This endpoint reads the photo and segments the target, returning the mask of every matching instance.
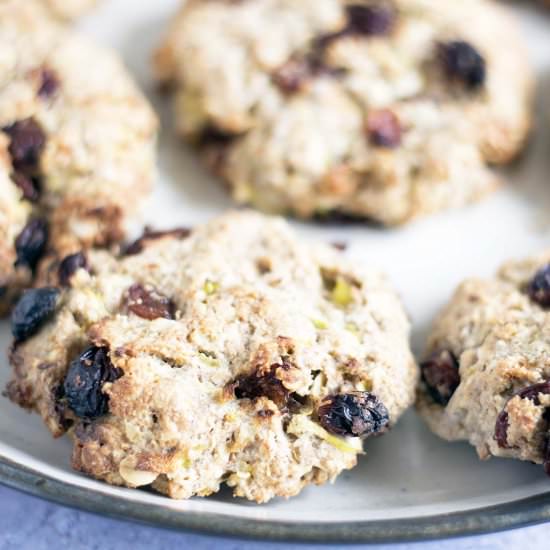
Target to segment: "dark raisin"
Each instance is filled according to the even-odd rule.
[[[170,230],[153,230],[148,227],[146,227],[142,236],[124,248],[124,255],[135,255],[142,252],[148,241],[159,239],[168,236],[172,236],[178,239],[183,239],[189,236],[192,230],[188,228],[177,228]]]
[[[274,82],[284,93],[291,94],[300,91],[314,78],[323,75],[337,78],[346,73],[345,69],[330,66],[325,63],[323,57],[323,47],[318,44],[314,44],[312,52],[305,56],[301,57],[293,57],[275,71],[272,76]]]
[[[367,6],[359,4],[353,4],[346,7],[348,22],[348,32],[372,36],[377,35],[384,35],[389,33],[393,27],[396,17],[395,11],[388,6],[381,5],[377,6]]]
[[[174,319],[175,309],[175,305],[171,300],[154,289],[150,287],[146,288],[139,284],[134,284],[128,290],[126,298],[126,303],[129,310],[140,317],[150,320],[159,318]]]
[[[550,264],[548,264],[538,271],[530,282],[527,287],[527,292],[531,300],[538,304],[544,308],[550,308]]]
[[[486,77],[486,64],[484,59],[476,49],[470,43],[463,41],[454,41],[441,45],[440,50],[444,71],[449,79],[460,81],[467,89],[474,90],[479,88],[484,84]]]
[[[508,419],[508,413],[504,410],[502,410],[497,417],[495,425],[495,434],[494,436],[497,443],[500,448],[509,448],[507,438],[507,432],[509,424]]]
[[[536,406],[540,405],[539,394],[550,394],[550,381],[546,381],[528,386],[517,391],[511,395],[504,407],[497,417],[495,425],[494,436],[500,448],[509,448],[507,437],[507,432],[509,424],[508,419],[508,415],[506,408],[508,402],[515,397],[520,397],[520,399],[527,399],[534,402]]]
[[[389,423],[389,414],[385,406],[374,394],[367,392],[354,392],[345,394],[338,394],[327,396],[321,403],[318,409],[319,423],[329,432],[337,435],[359,437],[365,437],[382,431]]]
[[[89,271],[89,267],[86,256],[83,252],[78,252],[67,256],[60,262],[58,269],[58,275],[59,283],[63,286],[70,286],[70,280],[73,274],[79,269],[84,269]]]
[[[424,362],[420,365],[422,377],[433,400],[442,405],[446,405],[449,401],[460,382],[459,369],[458,361],[452,352],[448,350],[442,350],[431,355],[428,360]]]
[[[58,89],[60,84],[59,79],[56,73],[51,69],[47,68],[43,68],[40,72],[41,83],[38,92],[38,96],[44,99],[46,99],[52,96],[56,93]]]
[[[348,247],[348,245],[346,242],[340,241],[335,241],[331,243],[331,246],[337,250],[342,251],[346,251]]]
[[[291,59],[275,71],[272,78],[274,82],[284,93],[290,94],[300,91],[313,75],[314,72],[310,63],[305,59]]]
[[[48,229],[46,224],[43,220],[35,219],[27,223],[21,232],[17,237],[15,241],[16,257],[16,266],[26,266],[34,270],[38,261],[44,253],[48,237]]]
[[[8,149],[12,159],[12,164],[17,171],[22,171],[26,173],[33,173],[38,169],[41,154],[45,145],[46,137],[40,125],[32,118],[29,118],[19,121],[4,129],[10,138],[10,143]]]
[[[108,413],[108,396],[103,391],[104,383],[113,382],[122,376],[123,371],[113,366],[108,355],[108,348],[92,346],[84,351],[80,356],[71,362],[63,384],[65,398],[69,407],[77,417],[92,419]]]
[[[290,392],[276,375],[279,368],[288,369],[291,365],[283,360],[283,364],[274,363],[266,370],[257,370],[247,375],[241,377],[235,382],[234,389],[235,396],[239,399],[247,398],[253,399],[264,396],[271,400],[280,408],[286,408],[289,402],[290,397]]]
[[[17,342],[21,342],[27,339],[36,333],[40,328],[54,313],[58,302],[59,292],[58,288],[48,287],[33,289],[25,291],[19,300],[14,309],[11,316],[11,327],[13,336]]]
[[[518,396],[522,399],[528,399],[534,402],[535,405],[540,405],[539,394],[550,394],[550,381],[543,382],[531,385],[518,391],[514,395]]]
[[[367,122],[367,131],[370,142],[375,146],[389,148],[394,148],[400,145],[401,141],[401,126],[398,118],[390,109],[382,109],[369,112]]]
[[[38,177],[28,175],[21,172],[13,172],[11,176],[12,181],[19,187],[23,194],[24,198],[32,202],[36,202],[38,200],[40,193],[40,182]]]

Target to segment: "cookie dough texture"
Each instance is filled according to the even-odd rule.
[[[102,245],[121,237],[126,217],[132,213],[149,190],[153,175],[155,138],[157,123],[153,112],[115,54],[96,45],[47,18],[37,16],[36,3],[6,0],[0,3],[0,162],[0,235],[0,267],[1,309],[6,309],[15,286],[22,282],[28,283],[32,275],[23,262],[15,269],[15,239],[29,219],[42,218],[49,224],[48,248],[67,251],[90,245]]]
[[[54,435],[61,435],[69,425],[74,440],[73,467],[108,483],[133,487],[146,484],[172,497],[181,498],[215,493],[224,481],[236,495],[262,503],[276,496],[288,497],[297,494],[304,486],[332,481],[342,470],[354,467],[361,445],[359,438],[333,436],[321,427],[315,413],[324,396],[359,390],[372,392],[387,407],[391,427],[414,399],[417,372],[408,344],[409,325],[400,302],[383,277],[346,259],[337,249],[298,241],[284,221],[244,211],[225,215],[193,231],[190,236],[168,235],[141,242],[139,253],[116,259],[101,251],[88,254],[92,275],[81,268],[71,279],[71,288],[63,291],[56,314],[33,338],[16,346],[12,352],[13,378],[8,387],[8,395],[21,406],[38,411]],[[109,398],[109,413],[92,421],[76,418],[59,394],[69,364],[90,343],[108,348],[110,360],[122,376],[102,388]],[[137,284],[173,302],[173,318],[144,319],[127,308],[129,288]]]
[[[476,448],[480,458],[486,459],[492,456],[509,457],[539,463],[548,460],[547,451],[548,422],[547,413],[550,402],[549,387],[528,397],[526,388],[550,381],[550,311],[540,306],[530,298],[526,289],[536,272],[550,262],[550,251],[537,257],[504,265],[495,278],[490,280],[470,279],[461,285],[434,325],[429,341],[428,352],[451,351],[459,363],[460,383],[446,406],[435,403],[424,388],[419,395],[418,408],[432,430],[441,437],[450,441],[467,440]],[[500,445],[498,434],[501,427]]]
[[[97,0],[41,0],[54,15],[65,20],[69,19],[73,19],[87,12],[97,4]]]
[[[266,0],[227,2],[190,0],[180,11],[156,56],[157,78],[174,88],[174,107],[179,132],[187,139],[202,146],[207,163],[227,182],[235,199],[269,211],[311,217],[335,212],[388,224],[400,224],[418,216],[475,201],[496,187],[500,178],[487,166],[509,162],[522,148],[531,122],[532,79],[527,56],[515,22],[505,8],[489,1],[396,0],[392,2],[347,2],[336,0]],[[467,42],[481,55],[486,73],[480,86],[464,86],[449,77],[441,52],[443,45],[458,41]],[[358,6],[370,10],[370,14],[357,12]]]

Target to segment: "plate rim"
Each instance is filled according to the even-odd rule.
[[[456,512],[418,517],[365,521],[324,523],[320,522],[296,522],[243,518],[216,512],[181,511],[129,500],[123,496],[104,494],[100,491],[77,486],[22,465],[5,457],[0,457],[0,483],[23,492],[66,506],[117,519],[137,522],[146,525],[221,537],[288,542],[339,544],[408,542],[492,533],[496,532],[550,521],[550,492],[504,503]]]

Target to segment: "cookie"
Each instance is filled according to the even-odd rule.
[[[115,54],[91,43],[47,18],[37,17],[36,4],[8,1],[0,3],[0,48],[3,53],[0,68],[0,192],[2,199],[0,222],[0,311],[5,312],[18,288],[29,284],[41,256],[52,250],[68,253],[90,245],[105,245],[121,237],[126,217],[135,211],[141,200],[149,191],[153,175],[156,119],[150,107]]]
[[[72,463],[75,469],[112,484],[133,487],[146,485],[177,499],[216,493],[224,482],[236,495],[259,502],[297,494],[304,486],[332,481],[341,471],[355,466],[364,438],[385,433],[413,401],[418,372],[408,345],[409,324],[400,301],[383,276],[345,258],[339,249],[299,241],[284,221],[248,212],[234,212],[191,231],[151,232],[128,248],[125,256],[116,258],[103,251],[65,258],[50,286],[26,292],[12,313],[15,342],[10,356],[14,374],[6,392],[13,401],[40,414],[55,437],[68,430],[74,440]]]
[[[97,2],[97,0],[41,0],[46,6],[55,16],[65,20],[70,19],[74,19],[90,10]]]
[[[417,406],[432,430],[441,437],[450,441],[467,440],[475,447],[480,458],[486,459],[492,456],[516,458],[542,464],[550,475],[550,448],[548,443],[550,400],[550,251],[528,260],[508,263],[490,280],[470,279],[462,284],[436,322],[430,335],[427,358],[421,366],[423,383]]]
[[[366,219],[389,225],[403,223],[422,215],[472,202],[492,191],[501,180],[488,165],[508,163],[522,149],[531,123],[532,77],[525,50],[514,21],[505,8],[488,1],[469,0],[449,3],[438,0],[407,0],[351,2],[331,0],[208,2],[188,1],[175,19],[154,61],[159,80],[174,89],[174,107],[179,133],[198,146],[211,169],[226,181],[235,200],[269,212],[290,213],[307,218],[336,214]]]

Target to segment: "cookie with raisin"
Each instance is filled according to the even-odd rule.
[[[11,353],[12,377],[6,392],[15,403],[39,413],[55,437],[68,431],[73,439],[72,465],[76,470],[112,484],[132,487],[147,486],[177,499],[213,494],[225,483],[235,495],[259,502],[295,495],[305,486],[334,480],[342,471],[354,467],[366,438],[386,433],[413,401],[418,372],[409,347],[409,323],[398,297],[383,276],[331,247],[301,241],[283,220],[243,211],[224,215],[191,231],[149,232],[117,258],[105,251],[89,251],[85,257],[71,257],[62,263],[56,276],[53,272],[47,286],[25,293],[11,315],[14,342]]]
[[[461,284],[435,323],[430,336],[425,360],[421,365],[422,382],[418,400],[418,409],[432,430],[441,437],[449,441],[465,440],[475,447],[480,458],[487,459],[493,456],[514,458],[540,464],[550,473],[550,448],[547,443],[550,430],[550,252],[545,252],[535,257],[505,264],[493,279],[470,279]]]
[[[226,182],[235,200],[271,212],[332,220],[335,216],[395,225],[434,212],[471,203],[493,191],[501,181],[491,166],[509,163],[523,148],[531,123],[533,79],[522,37],[508,8],[491,1],[442,2],[438,0],[367,0],[354,2],[339,0],[259,0],[248,2],[207,2],[189,0],[175,17],[155,60],[157,75],[173,91],[175,118],[179,132],[198,148],[210,168]]]
[[[153,176],[155,139],[157,124],[155,115],[116,54],[93,43],[43,15],[36,3],[8,0],[0,4],[0,44],[5,60],[0,69],[0,213],[0,311],[5,312],[20,289],[30,284],[42,256],[54,250],[65,255],[89,246],[103,246],[122,238],[126,221],[149,191]]]

